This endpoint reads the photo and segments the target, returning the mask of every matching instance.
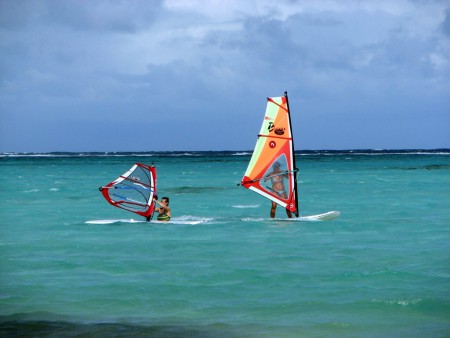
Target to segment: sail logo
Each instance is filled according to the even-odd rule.
[[[269,122],[267,130],[270,132],[274,131],[275,134],[280,136],[285,134],[285,128],[276,128],[275,124],[273,122]]]

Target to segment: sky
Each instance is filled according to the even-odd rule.
[[[0,152],[106,151],[169,151],[252,150],[263,120],[267,97],[277,97],[288,91],[296,150],[345,149],[415,149],[450,148],[450,1],[400,0],[349,1],[272,0],[0,0]]]

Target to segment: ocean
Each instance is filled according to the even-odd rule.
[[[269,219],[270,201],[238,185],[245,171],[252,152],[63,153],[0,155],[1,238],[0,243],[0,336],[5,337],[355,337],[450,337],[450,150],[416,151],[298,151],[297,156],[300,214],[306,216],[337,210],[342,214],[334,220],[305,222],[287,219],[284,210],[278,206],[276,219]],[[170,224],[140,222],[140,217],[109,205],[98,189],[129,169],[136,162],[156,165],[158,177],[158,197],[169,196],[174,221]]]

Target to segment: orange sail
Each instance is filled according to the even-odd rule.
[[[291,211],[298,217],[299,213],[298,204],[296,174],[298,170],[295,164],[294,146],[287,92],[283,95],[285,96],[268,98],[266,110],[263,122],[254,151],[247,169],[241,182],[241,185],[273,201]]]

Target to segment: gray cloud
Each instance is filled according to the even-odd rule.
[[[93,1],[85,4],[75,1],[0,1],[0,151],[115,150],[248,149],[252,147],[265,106],[265,96],[281,95],[288,89],[295,120],[300,121],[295,130],[305,148],[349,148],[450,147],[448,133],[442,126],[449,123],[448,91],[450,74],[449,9],[439,2],[375,2],[321,3],[281,1],[230,2],[225,6],[189,1]],[[121,142],[108,141],[110,134],[121,134]],[[164,142],[148,143],[148,133]],[[420,132],[424,127],[433,131],[427,136]],[[62,132],[68,137],[48,136]]]
[[[445,11],[445,18],[442,24],[442,29],[444,34],[448,37],[450,37],[450,8],[447,8]]]

